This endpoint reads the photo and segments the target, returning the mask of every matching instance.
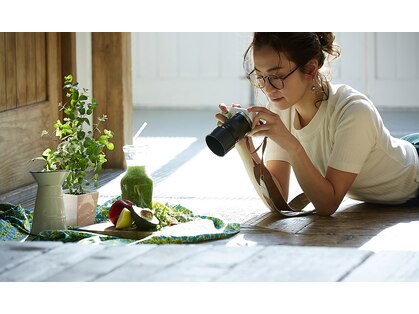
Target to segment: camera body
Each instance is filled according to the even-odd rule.
[[[226,120],[224,124],[215,128],[210,134],[206,136],[206,141],[207,145],[213,153],[221,157],[225,155],[234,147],[238,140],[244,137],[246,133],[250,131],[252,127],[252,123],[253,117],[246,109],[242,108],[233,107],[229,107],[229,111],[226,116],[228,120]]]

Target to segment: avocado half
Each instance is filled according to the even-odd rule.
[[[146,208],[142,208],[134,205],[128,209],[131,211],[132,217],[134,221],[134,222],[139,230],[155,230],[159,224],[160,222],[150,209]]]

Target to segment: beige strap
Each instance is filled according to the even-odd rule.
[[[264,155],[268,138],[265,137],[262,143],[251,155],[253,163],[255,179],[261,188],[264,198],[270,207],[271,211],[279,213],[286,216],[302,216],[314,213],[314,210],[308,211],[302,211],[310,202],[304,193],[301,193],[288,203],[284,199],[281,193],[274,182],[271,174],[264,164]],[[261,163],[257,162],[253,156],[262,146],[262,150]],[[248,138],[246,141],[247,146],[250,152],[250,144]]]

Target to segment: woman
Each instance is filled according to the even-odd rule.
[[[252,141],[247,146],[246,141],[253,136],[268,137],[265,159],[265,164],[283,198],[287,201],[288,195],[291,167],[303,191],[320,215],[330,215],[334,213],[346,195],[352,198],[369,202],[388,204],[400,204],[418,196],[419,183],[419,157],[414,145],[406,140],[393,138],[383,124],[381,117],[372,103],[366,96],[346,85],[336,85],[329,83],[320,71],[327,56],[338,57],[340,53],[339,49],[334,43],[334,33],[255,33],[253,40],[245,54],[245,62],[252,65],[248,73],[249,80],[266,95],[269,101],[268,107],[253,106],[247,110],[256,115],[253,121],[253,129],[235,145],[243,161],[256,190],[263,200],[261,187],[255,182],[251,154],[254,149]],[[216,115],[220,125],[226,120],[222,113]],[[419,137],[417,133],[407,138],[417,143]],[[228,109],[223,103],[220,110],[225,114]]]

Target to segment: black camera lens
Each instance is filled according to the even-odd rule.
[[[206,136],[206,141],[207,145],[213,153],[221,157],[227,154],[235,145],[237,141],[245,136],[245,134],[251,130],[251,122],[250,118],[243,113],[239,112],[233,116],[229,119],[221,126],[216,127],[212,132],[212,133]]]

